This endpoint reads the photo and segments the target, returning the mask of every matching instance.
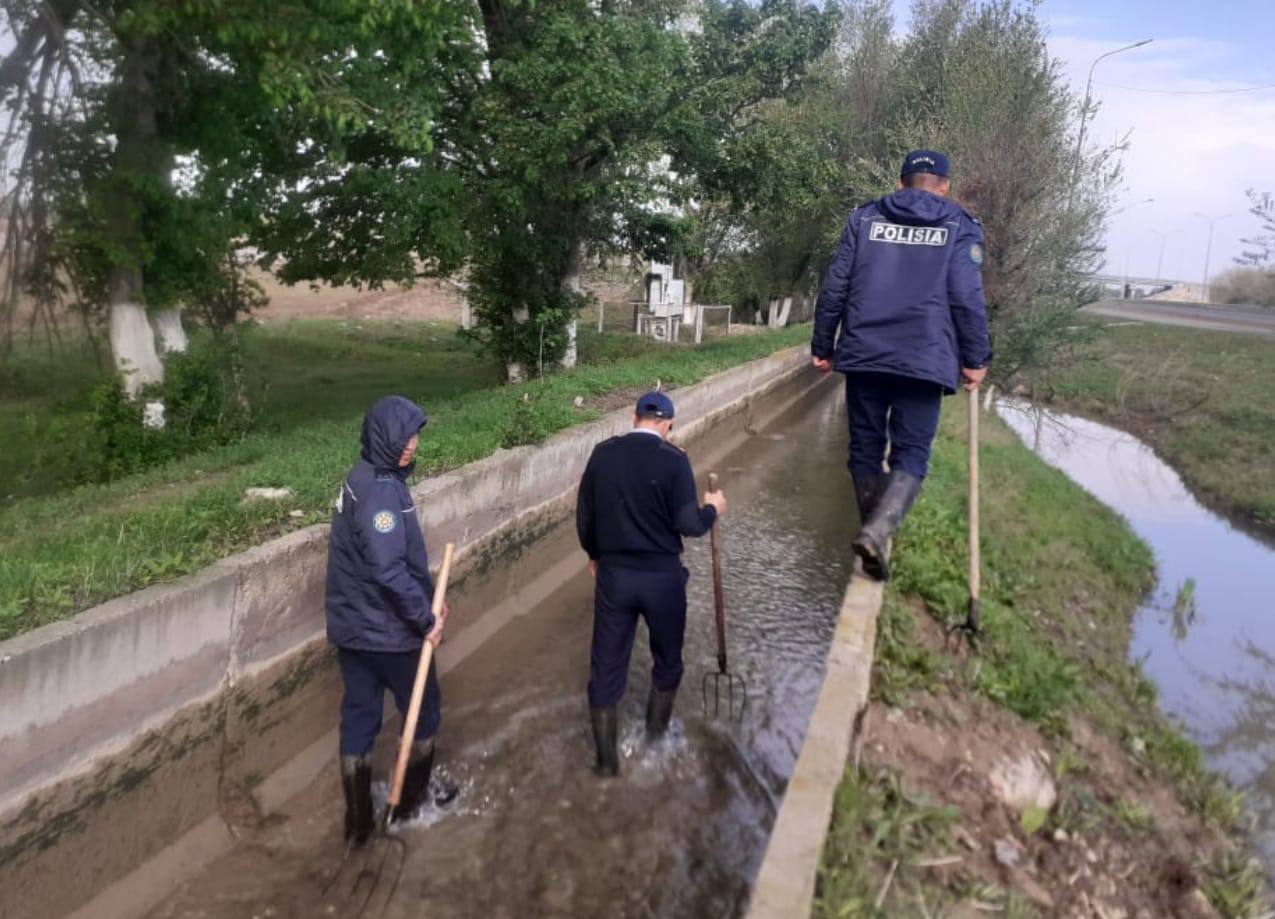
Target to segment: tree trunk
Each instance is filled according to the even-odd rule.
[[[120,253],[110,270],[108,281],[110,340],[116,366],[123,377],[126,391],[134,397],[142,386],[163,381],[163,369],[155,347],[154,334],[146,316],[143,277],[144,240],[138,186],[152,181],[167,182],[171,158],[158,145],[155,104],[155,81],[159,60],[153,43],[143,38],[125,42],[118,97],[115,101],[117,141],[110,215],[106,226]]]
[[[506,361],[506,368],[507,382],[512,385],[520,384],[526,381],[526,369],[520,361]],[[515,322],[524,323],[529,320],[529,310],[525,305],[515,309],[513,315]]]
[[[109,340],[116,368],[122,377],[125,389],[130,397],[136,397],[141,387],[163,381],[163,367],[155,348],[154,334],[148,321],[145,308],[141,303],[117,298],[113,295],[109,315]]]
[[[168,308],[154,313],[152,319],[155,335],[158,341],[159,351],[163,353],[185,353],[188,348],[188,338],[182,323],[182,312],[180,308]]]
[[[560,285],[565,292],[578,295],[582,293],[582,277],[584,257],[584,248],[581,240],[577,239],[572,242],[569,253],[567,265]],[[577,337],[577,320],[572,317],[567,327],[567,344],[566,349],[560,361],[560,366],[567,370],[576,366],[578,358]]]

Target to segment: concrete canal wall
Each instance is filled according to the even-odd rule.
[[[322,596],[328,526],[319,524],[234,556],[182,580],[131,594],[0,645],[0,916],[134,916],[314,779],[334,755],[333,726],[340,682],[323,635]],[[485,612],[454,628],[446,657],[454,666],[500,627],[503,608],[549,589],[570,572],[538,570],[525,556],[527,548],[556,530],[573,508],[575,485],[594,444],[628,428],[628,409],[556,435],[541,445],[505,451],[424,482],[413,491],[432,547],[454,540],[460,549],[453,604]],[[807,350],[796,347],[722,373],[673,393],[678,405],[678,436],[701,463],[726,446],[703,435],[760,424],[821,384],[808,372]]]

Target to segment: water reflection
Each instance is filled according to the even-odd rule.
[[[1135,616],[1130,653],[1160,690],[1162,705],[1203,748],[1210,765],[1228,775],[1247,794],[1269,870],[1275,871],[1275,623],[1270,615],[1275,604],[1275,551],[1202,506],[1184,485],[1180,477],[1146,446],[1132,436],[1086,419],[1045,411],[1020,401],[1006,400],[997,405],[1001,417],[1035,452],[1124,516],[1155,552],[1159,586]]]

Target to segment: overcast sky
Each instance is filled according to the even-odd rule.
[[[1151,44],[1104,59],[1094,71],[1094,95],[1102,104],[1089,123],[1093,139],[1109,141],[1130,131],[1125,184],[1118,207],[1130,208],[1110,218],[1107,271],[1143,275],[1155,274],[1161,243],[1154,230],[1169,233],[1164,248],[1163,274],[1195,281],[1202,277],[1208,224],[1194,213],[1231,217],[1216,223],[1210,274],[1226,268],[1240,251],[1240,237],[1254,235],[1258,223],[1247,211],[1246,187],[1275,191],[1275,6],[1268,0],[1219,0],[1215,2],[1128,0],[1046,0],[1040,8],[1051,29],[1050,49],[1063,63],[1078,93],[1083,93],[1089,67],[1096,55],[1145,38],[1155,39]],[[1270,87],[1256,92],[1216,92],[1257,86]]]
[[[1153,230],[1166,232],[1162,274],[1196,282],[1203,274],[1208,224],[1194,213],[1231,217],[1216,224],[1209,274],[1225,269],[1241,249],[1240,238],[1253,235],[1258,223],[1248,212],[1245,188],[1275,191],[1275,79],[1275,4],[1268,0],[1043,0],[1039,9],[1050,30],[1049,50],[1060,60],[1078,95],[1083,95],[1089,66],[1097,55],[1149,37],[1151,44],[1104,59],[1095,69],[1093,95],[1101,104],[1086,128],[1091,139],[1108,142],[1129,133],[1130,148],[1125,158],[1126,175],[1120,198],[1108,227],[1107,272],[1154,275],[1162,242]],[[906,27],[908,0],[893,0],[901,26]],[[1271,87],[1258,92],[1217,92],[1261,85]]]

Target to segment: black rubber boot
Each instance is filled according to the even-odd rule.
[[[616,707],[590,708],[593,732],[597,749],[597,758],[594,770],[599,776],[610,777],[618,775],[619,767],[617,748],[618,716]]]
[[[852,473],[852,477],[855,488],[861,526],[870,519],[888,483],[888,476],[883,473]]]
[[[342,755],[341,761],[342,786],[346,805],[344,834],[347,844],[361,846],[366,842],[372,832],[374,821],[374,808],[371,790],[371,755],[359,756]]]
[[[648,698],[645,723],[647,739],[653,741],[663,736],[667,731],[670,721],[677,690],[663,691],[652,687]]]
[[[889,474],[886,487],[869,518],[853,541],[853,549],[862,561],[865,574],[877,580],[888,581],[890,576],[889,563],[890,542],[920,492],[922,479],[903,471],[896,470]]]
[[[430,785],[435,756],[435,747],[433,739],[417,741],[412,745],[399,804],[391,818],[393,823],[409,819],[430,795],[431,789]],[[437,806],[444,806],[454,800],[458,792],[457,786],[453,783],[440,778],[433,789],[433,803]]]

